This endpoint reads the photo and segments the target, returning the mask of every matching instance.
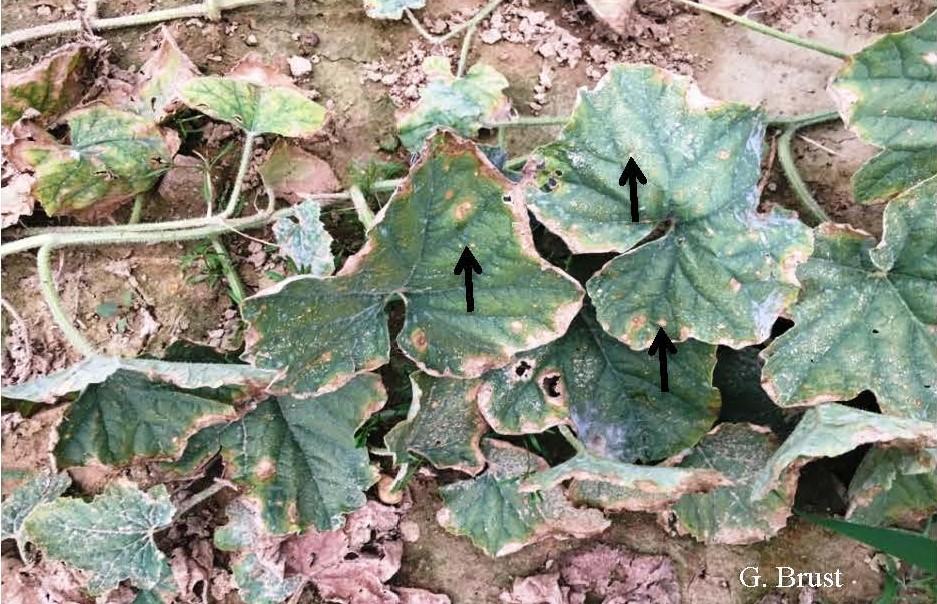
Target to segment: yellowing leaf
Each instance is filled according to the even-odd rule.
[[[278,85],[262,86],[234,77],[210,76],[195,78],[187,82],[180,91],[180,96],[185,104],[215,119],[230,123],[252,134],[270,133],[290,137],[307,137],[317,132],[323,125],[326,115],[325,109],[302,94],[298,88]]]
[[[20,141],[14,145],[13,152],[21,162],[31,166],[36,173],[32,193],[49,215],[68,214],[91,209],[102,212],[132,198],[138,193],[149,190],[169,167],[174,153],[158,127],[149,119],[100,104],[96,104],[70,112],[66,117],[70,130],[71,145],[63,145],[50,140],[36,141]]]
[[[94,57],[100,48],[84,43],[76,43],[63,46],[26,69],[4,73],[2,81],[2,124],[8,127],[30,109],[39,113],[38,121],[42,124],[49,124],[79,103],[88,90],[86,81],[94,64]]]
[[[357,373],[386,364],[390,345],[384,306],[393,299],[403,300],[405,321],[396,343],[424,372],[437,376],[475,377],[492,368],[507,364],[514,353],[553,341],[564,332],[581,305],[582,289],[569,277],[542,259],[536,252],[521,201],[509,195],[511,185],[472,144],[445,133],[434,139],[407,179],[382,210],[363,248],[348,260],[336,276],[329,278],[297,277],[285,281],[244,301],[242,315],[249,322],[247,356],[256,367],[282,369],[283,377],[274,387],[299,396],[336,388]],[[485,271],[474,278],[475,312],[466,312],[464,277],[452,271],[466,245],[472,249]]]

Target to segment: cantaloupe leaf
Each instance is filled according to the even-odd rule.
[[[425,0],[364,0],[364,6],[367,16],[374,19],[391,19],[396,20],[402,18],[404,9],[422,9],[425,5]]]
[[[855,199],[862,203],[875,203],[885,201],[937,174],[937,11],[919,25],[907,31],[887,34],[849,58],[830,83],[829,89],[846,124],[865,141],[882,149],[853,175],[853,190]]]
[[[907,450],[891,448],[873,448],[863,459],[850,482],[848,495],[849,505],[846,518],[857,523],[874,526],[893,525],[914,529],[937,511],[937,449]]]
[[[241,312],[249,324],[246,356],[255,366],[280,370],[284,375],[273,387],[296,396],[334,389],[357,373],[379,367],[388,361],[390,346],[385,306],[394,299],[404,301],[404,324],[396,340],[401,350],[425,372],[437,376],[477,377],[489,369],[507,364],[516,352],[540,346],[561,336],[579,309],[583,293],[580,285],[537,255],[521,201],[511,194],[511,185],[472,144],[447,133],[433,139],[407,179],[381,211],[362,249],[348,260],[336,276],[328,278],[301,276],[289,279],[244,301]],[[465,246],[470,247],[485,271],[474,279],[474,312],[467,312],[464,277],[453,272]]]
[[[315,200],[306,200],[297,206],[292,218],[282,217],[273,226],[273,232],[280,249],[280,254],[291,259],[299,270],[317,277],[330,275],[335,269],[334,258],[331,251],[332,237],[325,229],[320,219],[320,206]]]
[[[54,500],[66,491],[71,484],[71,479],[67,473],[56,474],[43,470],[22,483],[5,498],[2,503],[2,529],[0,529],[0,539],[16,539],[22,553],[24,544],[21,532],[23,523],[28,515],[38,505]]]

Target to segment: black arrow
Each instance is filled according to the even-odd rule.
[[[633,158],[630,157],[619,178],[619,186],[625,186],[626,182],[629,186],[631,209],[631,216],[632,222],[639,222],[638,207],[638,194],[637,185],[639,182],[643,185],[647,183],[647,179]]]
[[[659,351],[660,380],[662,392],[669,392],[669,383],[667,367],[667,353],[676,354],[678,351],[662,327],[660,327],[647,353],[652,356]]]
[[[467,245],[463,250],[461,255],[454,268],[454,274],[457,275],[464,271],[465,277],[466,312],[474,312],[473,273],[481,274],[483,271],[481,266]]]

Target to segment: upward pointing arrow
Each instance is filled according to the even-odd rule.
[[[678,351],[662,327],[660,327],[647,353],[652,356],[659,351],[660,380],[662,392],[669,392],[669,381],[667,367],[667,356],[668,352],[675,355]]]
[[[624,168],[619,178],[619,186],[629,185],[630,200],[631,206],[631,216],[632,222],[639,222],[638,204],[639,200],[638,195],[637,184],[639,183],[643,185],[647,183],[647,179],[633,158],[630,157]]]
[[[466,312],[474,312],[473,272],[479,274],[483,272],[481,266],[467,245],[463,250],[461,255],[454,268],[454,274],[457,275],[464,272],[465,278]]]

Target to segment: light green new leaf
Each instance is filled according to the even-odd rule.
[[[440,469],[456,469],[475,476],[486,463],[478,443],[488,427],[478,410],[477,399],[480,383],[476,380],[463,380],[448,378],[434,378],[416,371],[410,377],[412,388],[412,401],[407,418],[394,426],[385,436],[384,441],[387,448],[393,455],[395,465],[406,464],[411,452],[419,455]]]
[[[626,251],[643,239],[665,220],[669,225],[664,235],[613,259],[586,286],[597,310],[598,321],[606,331],[634,349],[648,348],[661,325],[675,341],[693,339],[736,347],[765,341],[777,316],[796,298],[797,284],[793,270],[810,252],[810,232],[787,212],[758,213],[758,184],[764,124],[761,112],[745,105],[710,101],[689,80],[650,66],[615,66],[592,91],[581,90],[572,115],[559,140],[535,151],[527,169],[526,190],[529,208],[546,227],[560,236],[575,253]],[[629,187],[617,184],[628,159],[634,157],[648,180],[640,186],[639,223],[631,222]]]
[[[60,467],[101,464],[106,465],[125,465],[141,459],[174,459],[182,453],[188,438],[206,426],[234,419],[238,415],[231,402],[234,392],[229,389],[183,390],[171,385],[151,380],[142,374],[120,369],[101,383],[89,385],[69,407],[58,431],[54,454]]]
[[[568,276],[539,257],[535,249],[522,202],[510,195],[511,185],[471,143],[443,133],[432,140],[421,160],[413,167],[408,178],[382,210],[363,248],[348,260],[340,272],[332,278],[293,277],[244,301],[242,316],[249,322],[247,356],[255,366],[283,370],[283,378],[275,386],[298,396],[336,388],[358,372],[376,368],[388,361],[390,343],[384,305],[396,298],[405,303],[405,322],[396,340],[401,350],[425,372],[437,376],[477,377],[489,369],[507,364],[516,352],[545,344],[563,334],[581,305],[582,289]],[[465,246],[470,247],[485,272],[474,276],[475,312],[466,312],[464,276],[454,274],[453,269]]]
[[[831,403],[814,407],[806,411],[795,429],[770,458],[753,482],[751,500],[761,499],[785,480],[795,480],[799,469],[814,459],[841,455],[865,444],[879,444],[883,446],[909,448],[937,447],[937,423],[894,417],[860,410],[838,404]]]
[[[326,117],[325,109],[302,94],[299,89],[279,85],[263,86],[232,77],[209,76],[191,79],[180,90],[181,99],[187,105],[215,119],[230,123],[252,134],[270,133],[290,137],[307,137],[318,131],[322,126]]]
[[[875,448],[868,453],[859,466],[849,486],[849,507],[846,517],[857,523],[874,526],[885,525],[897,525],[912,529],[919,528],[922,521],[937,512],[937,449],[909,451],[894,448],[886,449]]]
[[[734,484],[715,489],[707,493],[683,495],[673,506],[672,512],[663,514],[664,524],[674,526],[679,533],[691,535],[698,540],[707,543],[746,544],[766,540],[774,535],[784,527],[790,515],[797,483],[796,474],[789,480],[782,481],[765,495],[753,500],[751,494],[753,483],[778,447],[777,439],[765,428],[745,423],[725,423],[719,425],[682,459],[679,467],[712,469],[726,475]]]
[[[181,389],[220,388],[236,389],[245,396],[261,393],[275,376],[275,372],[240,364],[201,362],[177,362],[138,358],[129,359],[105,356],[91,356],[66,369],[23,384],[3,388],[3,399],[51,403],[72,393],[84,391],[88,386],[102,383],[119,371],[136,373],[147,376],[152,380],[174,385]]]
[[[301,400],[283,396],[263,402],[238,421],[222,426],[212,426],[193,436],[179,462],[169,467],[185,472],[196,467],[220,451],[225,463],[225,477],[247,489],[247,495],[259,501],[263,520],[270,533],[281,534],[314,526],[320,530],[331,530],[342,526],[344,514],[362,506],[367,501],[363,492],[377,481],[377,474],[370,462],[367,450],[356,445],[355,432],[370,416],[384,405],[386,395],[378,375],[366,374],[357,377],[338,390],[312,399]]]
[[[71,479],[67,473],[54,474],[47,471],[41,471],[31,478],[25,481],[4,499],[2,503],[2,530],[0,530],[0,539],[12,538],[17,540],[22,552],[21,529],[24,521],[31,511],[38,505],[54,500],[67,490],[71,483]]]
[[[831,82],[829,89],[846,124],[864,140],[883,149],[853,176],[853,189],[856,200],[866,204],[884,201],[937,174],[937,11],[914,29],[886,35],[849,58]]]
[[[763,374],[763,387],[780,406],[796,406],[851,399],[867,388],[874,393],[883,413],[937,421],[937,176],[917,186],[891,202],[885,210],[883,239],[877,247],[868,235],[844,225],[823,224],[816,229],[816,252],[797,272],[804,291],[792,314],[796,325],[773,342],[762,354],[766,361]]]
[[[254,604],[280,604],[286,600],[305,583],[304,579],[299,576],[284,578],[284,568],[282,563],[277,564],[269,560],[264,559],[252,552],[249,552],[237,559],[232,565],[233,576],[242,600]]]
[[[506,118],[510,110],[510,102],[502,91],[510,85],[506,78],[494,68],[482,63],[474,64],[463,77],[455,77],[450,69],[449,58],[433,56],[424,60],[423,69],[428,78],[428,83],[421,95],[419,102],[410,110],[398,115],[397,126],[401,142],[412,152],[420,150],[426,138],[439,128],[449,128],[463,136],[474,137],[484,124]]]
[[[316,277],[331,275],[335,268],[334,258],[331,252],[332,237],[325,229],[320,219],[320,207],[317,201],[309,199],[297,206],[292,218],[286,217],[280,218],[272,227],[277,242],[280,247],[280,253],[293,261],[299,270]]]
[[[687,469],[662,466],[645,466],[619,462],[582,451],[569,460],[558,465],[531,475],[522,482],[520,488],[521,492],[539,492],[556,487],[569,480],[582,481],[599,485],[588,485],[587,489],[596,488],[590,495],[596,497],[599,501],[606,497],[609,510],[646,511],[658,510],[688,493],[704,492],[729,483],[723,475],[710,469]]]
[[[539,432],[565,421],[571,422],[582,440],[595,452],[625,462],[664,459],[695,443],[714,423],[719,409],[719,394],[711,385],[715,356],[715,347],[695,342],[684,343],[670,361],[670,392],[660,391],[658,362],[644,352],[635,352],[603,332],[594,319],[591,310],[585,310],[562,338],[543,347],[518,355],[511,365],[484,375],[478,403],[484,416],[496,431],[508,434]]]
[[[488,469],[478,477],[444,486],[439,490],[445,505],[437,514],[437,521],[451,533],[468,537],[474,545],[492,556],[500,556],[515,552],[532,543],[548,538],[586,537],[603,531],[609,524],[599,511],[573,508],[560,488],[549,489],[539,493],[523,493],[519,490],[520,482],[526,475],[546,468],[545,462],[528,451],[501,441],[487,439],[482,442],[482,451],[488,462]]]
[[[14,152],[21,161],[33,167],[36,179],[32,189],[33,196],[40,201],[47,214],[51,215],[72,213],[93,207],[107,209],[151,188],[171,163],[173,153],[160,130],[152,120],[132,113],[111,108],[102,104],[96,104],[70,112],[65,118],[70,128],[71,145],[62,145],[52,141],[24,141],[15,145]]]
[[[41,548],[45,555],[92,573],[87,589],[93,594],[104,594],[125,579],[140,589],[150,589],[156,586],[162,577],[170,572],[164,556],[155,545],[153,538],[155,532],[171,523],[175,510],[164,486],[158,485],[145,494],[130,482],[117,482],[108,486],[104,492],[89,503],[77,498],[60,498],[52,502],[39,505],[26,519],[24,526],[26,538]]]
[[[389,19],[398,20],[402,18],[404,9],[420,9],[425,7],[425,0],[364,0],[364,6],[368,17],[375,19]]]
[[[94,56],[98,49],[88,44],[76,43],[63,46],[26,69],[14,71],[5,71],[2,81],[2,124],[8,127],[20,118],[27,109],[36,110],[39,115],[38,119],[41,124],[48,124],[79,103],[88,90],[85,80],[94,64]]]

